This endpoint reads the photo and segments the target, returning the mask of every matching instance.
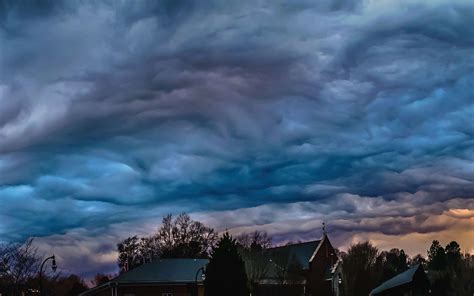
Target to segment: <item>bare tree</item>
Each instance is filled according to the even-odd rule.
[[[260,281],[266,277],[268,273],[270,265],[270,260],[269,253],[264,250],[268,249],[271,245],[272,238],[265,232],[253,231],[255,232],[241,234],[236,239],[240,247],[240,252],[245,264],[246,271],[250,292],[254,293]]]
[[[263,231],[259,231],[255,231],[250,233],[244,233],[236,237],[237,242],[244,248],[249,249],[254,248],[267,249],[271,247],[272,245],[272,238],[267,234],[268,233]]]
[[[7,289],[12,289],[12,291],[19,290],[19,287],[26,285],[28,281],[37,275],[40,261],[40,259],[37,253],[37,249],[33,245],[33,239],[28,239],[24,244],[13,244],[0,246],[0,283]]]
[[[289,249],[284,247],[282,248],[275,248],[269,252],[270,264],[277,282],[281,285],[285,284],[288,277],[289,269],[288,270],[290,259],[291,261],[291,255]]]
[[[117,248],[119,253],[118,264],[121,270],[128,270],[157,258],[207,258],[210,251],[217,241],[218,235],[212,228],[207,227],[200,222],[192,220],[186,213],[182,213],[175,220],[171,214],[164,217],[162,221],[162,225],[158,228],[157,232],[149,237],[138,238],[137,236],[130,237],[117,244]]]
[[[218,235],[213,229],[205,226],[200,221],[194,221],[185,213],[181,213],[174,221],[171,215],[166,216],[163,220],[162,225],[156,234],[152,237],[158,244],[161,249],[160,257],[203,258],[208,257],[210,251],[217,241]]]
[[[138,252],[141,259],[141,263],[151,262],[154,258],[158,258],[160,254],[160,247],[154,237],[145,237],[141,238],[138,244]]]
[[[139,246],[139,240],[137,236],[133,236],[126,239],[117,244],[117,249],[119,253],[118,261],[118,265],[121,271],[122,272],[130,270],[142,264],[143,262],[142,255],[141,257]]]

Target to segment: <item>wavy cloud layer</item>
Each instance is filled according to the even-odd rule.
[[[449,240],[449,233],[472,235],[466,226],[471,225],[474,194],[474,34],[472,27],[474,4],[470,1],[342,1],[247,2],[141,1],[68,2],[44,1],[28,5],[20,1],[2,1],[0,8],[0,237],[6,241],[18,241],[34,235],[44,250],[54,247],[72,271],[77,262],[91,261],[84,273],[113,268],[114,240],[138,231],[134,228],[156,224],[164,213],[186,211],[218,228],[238,232],[258,226],[271,232],[279,241],[305,239],[318,235],[322,219],[330,222],[332,234],[342,247],[355,238],[373,238],[382,246],[392,238],[419,234],[420,245],[438,234]],[[80,248],[82,257],[70,255]]]

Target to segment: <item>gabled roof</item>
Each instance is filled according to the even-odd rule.
[[[310,260],[313,254],[320,244],[321,240],[313,240],[315,241],[310,241],[302,243],[293,244],[279,247],[269,248],[268,251],[272,254],[276,254],[280,252],[287,254],[289,259],[296,260],[296,262],[304,268],[308,268]]]
[[[314,251],[312,255],[309,260],[309,262],[312,262],[316,256],[319,251],[319,250],[321,247],[321,246],[326,239],[328,239],[326,234],[324,234],[321,240],[320,239],[317,247]]]
[[[309,268],[309,261],[312,255],[320,243],[320,240],[306,242],[271,248],[264,250],[262,255],[268,257],[269,262],[265,277],[266,278],[261,280],[267,284],[276,279],[281,280],[280,278],[283,270],[289,271],[290,270],[296,271],[297,270],[304,270]],[[300,276],[291,272],[293,279]]]
[[[413,281],[414,276],[417,271],[421,266],[422,265],[418,264],[416,265],[386,281],[371,291],[370,295],[376,295],[384,291],[400,286],[407,284]]]
[[[118,276],[111,282],[122,283],[174,283],[178,282],[180,283],[193,282],[194,284],[196,274],[199,269],[206,266],[209,261],[206,259],[158,259],[152,262],[142,265]],[[201,277],[198,277],[198,282],[202,281]]]

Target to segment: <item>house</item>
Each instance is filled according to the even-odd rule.
[[[258,280],[253,296],[342,296],[339,292],[342,282],[341,262],[325,233],[322,238],[318,240],[272,248],[262,251],[259,256],[265,271]],[[198,296],[204,296],[204,290],[202,272],[208,263],[208,259],[158,259],[122,274],[105,284],[82,293],[81,296],[194,296],[197,288]]]
[[[109,282],[80,294],[80,296],[179,296],[186,296],[195,295],[198,290],[198,296],[204,296],[204,290],[202,272],[208,263],[208,259],[157,259],[155,261],[142,265],[120,275]]]
[[[342,282],[341,260],[338,257],[326,234],[324,234],[322,239],[318,240],[272,248],[265,250],[262,256],[266,256],[269,262],[268,269],[259,281],[255,293],[256,296],[297,296],[303,295],[310,296],[341,296],[340,290]]]
[[[401,296],[422,296],[430,294],[430,284],[426,274],[421,264],[416,265],[386,281],[371,291],[370,296],[390,296],[394,295]]]

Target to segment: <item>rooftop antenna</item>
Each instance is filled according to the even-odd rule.
[[[325,237],[327,233],[326,232],[326,223],[323,221],[322,224],[323,234]]]

